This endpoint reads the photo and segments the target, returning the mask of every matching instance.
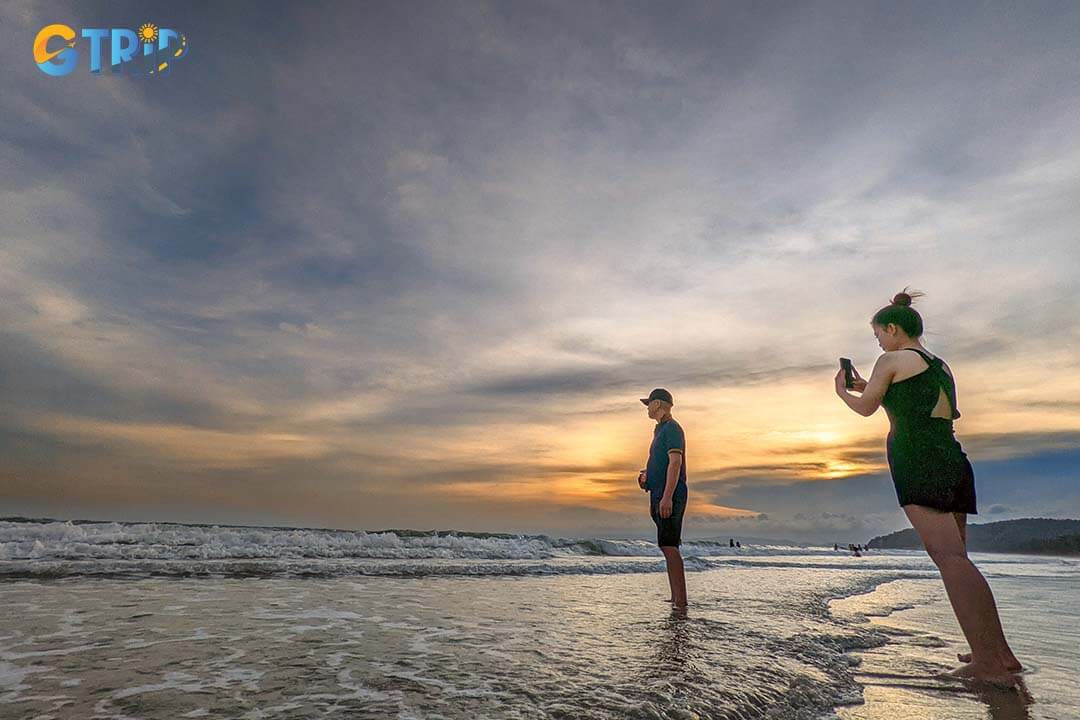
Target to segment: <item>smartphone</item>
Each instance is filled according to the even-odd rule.
[[[854,381],[853,367],[851,359],[847,358],[840,358],[840,365],[845,374],[845,387],[852,390]]]

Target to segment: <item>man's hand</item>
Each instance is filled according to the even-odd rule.
[[[646,491],[647,470],[643,469],[639,471],[638,480],[639,488]]]
[[[673,507],[673,502],[671,497],[665,495],[662,498],[659,505],[659,511],[660,517],[665,519],[670,517],[672,515]]]

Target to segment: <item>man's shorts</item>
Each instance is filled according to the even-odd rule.
[[[651,498],[650,503],[650,514],[657,527],[657,544],[661,547],[680,546],[682,524],[687,502],[686,499],[673,499],[672,514],[667,518],[662,518],[659,513],[660,498]]]

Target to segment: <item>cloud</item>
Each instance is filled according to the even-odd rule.
[[[193,502],[281,518],[291,492],[274,465],[311,477],[308,498],[325,498],[347,485],[379,510],[327,519],[436,522],[443,507],[479,529],[511,517],[533,522],[523,507],[541,504],[546,522],[624,528],[634,496],[617,489],[621,468],[638,466],[649,435],[634,399],[656,385],[671,387],[690,434],[693,479],[706,502],[782,531],[853,527],[864,512],[891,518],[883,459],[884,420],[853,418],[831,397],[831,374],[841,353],[868,369],[877,353],[866,327],[870,314],[907,283],[930,292],[921,302],[930,344],[957,372],[963,414],[957,433],[974,460],[1018,462],[1080,446],[1077,372],[1075,198],[1080,188],[1080,63],[1073,47],[1079,13],[1020,10],[1007,27],[990,8],[949,8],[936,15],[823,5],[739,9],[692,3],[676,14],[626,6],[601,13],[577,6],[431,5],[421,14],[389,6],[339,8],[332,23],[320,7],[283,5],[253,18],[247,7],[177,9],[173,16],[199,49],[161,85],[78,74],[56,83],[26,61],[26,40],[45,20],[40,8],[18,4],[0,9],[5,110],[0,123],[0,387],[9,403],[2,427],[22,478],[58,447],[50,489],[19,480],[20,501],[45,504],[71,487],[125,507],[150,507],[169,481],[192,489]],[[249,473],[260,485],[210,490],[206,480],[222,472]],[[230,27],[235,17],[266,41],[237,55]],[[1030,504],[1003,497],[1009,507],[1050,506],[1065,491],[1045,484]],[[74,5],[49,12],[76,23],[97,21],[92,6]],[[91,484],[78,453],[92,447],[101,472]],[[126,499],[109,491],[104,469],[125,477]],[[787,513],[801,503],[828,508],[794,523]],[[350,48],[328,68],[325,47]],[[558,512],[588,497],[582,516]]]

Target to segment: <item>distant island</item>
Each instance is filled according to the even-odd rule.
[[[967,528],[967,540],[968,550],[974,552],[990,552],[1058,555],[1080,555],[1080,520],[1029,518],[981,524],[969,524]],[[873,538],[867,545],[873,549],[922,549],[923,545],[913,529],[907,529],[886,535]]]

